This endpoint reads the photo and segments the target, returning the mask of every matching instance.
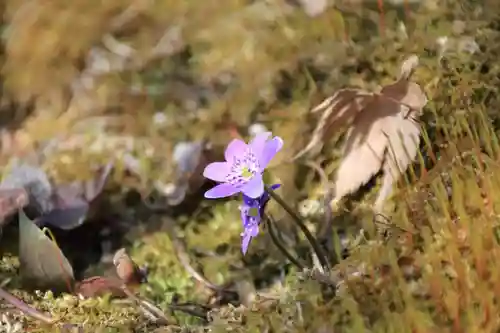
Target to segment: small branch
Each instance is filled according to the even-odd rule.
[[[385,227],[397,229],[402,232],[412,234],[416,234],[415,232],[396,225],[392,223],[390,219],[388,217],[381,213],[376,213],[374,217],[374,223],[381,225]],[[382,221],[377,218],[380,218],[385,221]]]
[[[54,324],[57,320],[43,313],[22,301],[2,288],[0,288],[0,297],[18,309],[24,314],[41,321],[47,324]]]
[[[293,256],[279,240],[276,231],[275,226],[275,222],[271,215],[265,213],[265,217],[267,225],[269,229],[269,233],[273,242],[276,246],[285,256],[290,262],[296,266],[301,270],[304,270],[306,266]]]
[[[120,286],[120,287],[130,300],[136,303],[136,304],[144,313],[148,313],[153,316],[156,320],[160,320],[166,325],[171,325],[170,321],[167,317],[162,310],[161,310],[156,306],[150,302],[142,298],[137,296],[124,285]]]
[[[325,274],[315,270],[312,270],[306,273],[311,279],[312,279],[318,282],[331,287],[336,288],[338,283],[339,282],[334,281],[330,276],[326,275]]]
[[[167,232],[174,248],[176,256],[179,261],[189,274],[196,280],[208,288],[214,291],[219,292],[236,292],[230,289],[215,285],[206,278],[200,273],[191,265],[189,256],[187,252],[185,244],[179,238],[176,234],[173,226],[171,221],[167,221],[166,224],[167,228]]]
[[[194,304],[170,304],[168,306],[171,311],[179,311],[187,314],[201,319],[206,322],[207,320],[207,314],[210,310],[210,308],[207,308],[202,305]]]
[[[269,194],[277,203],[281,205],[286,212],[291,216],[293,221],[294,221],[304,234],[313,249],[319,260],[322,266],[328,270],[330,269],[330,265],[326,254],[321,247],[318,242],[311,233],[308,229],[303,222],[303,220],[293,208],[292,208],[278,195],[268,186],[266,186],[266,190]]]

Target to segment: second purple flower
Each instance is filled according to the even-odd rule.
[[[241,218],[244,230],[241,235],[242,239],[242,253],[246,254],[249,245],[252,238],[257,236],[259,232],[259,227],[261,223],[264,213],[265,207],[268,202],[270,198],[269,194],[265,191],[259,198],[255,199],[250,198],[243,194],[243,203],[240,207]],[[280,184],[275,184],[271,186],[271,190],[274,190],[280,187]]]

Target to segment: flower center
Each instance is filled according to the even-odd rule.
[[[257,174],[261,172],[258,160],[252,151],[249,148],[240,158],[236,158],[232,161],[230,173],[226,177],[226,182],[230,183],[230,184],[239,188],[243,186]]]
[[[241,176],[247,180],[251,178],[254,174],[249,168],[248,166],[244,166],[241,171]]]

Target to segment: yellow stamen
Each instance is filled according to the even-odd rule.
[[[241,177],[245,178],[246,179],[250,178],[254,175],[253,174],[248,167],[243,167],[241,173]]]

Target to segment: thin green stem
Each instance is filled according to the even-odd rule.
[[[278,238],[277,232],[275,226],[275,222],[273,218],[269,215],[265,213],[265,217],[267,225],[269,229],[269,235],[270,235],[273,242],[276,246],[284,255],[291,263],[298,267],[301,271],[305,269],[306,266],[293,256],[280,241]]]
[[[303,222],[303,220],[293,208],[291,207],[278,195],[267,185],[265,188],[268,193],[269,193],[270,197],[274,199],[278,204],[282,206],[285,211],[291,216],[293,220],[301,230],[310,244],[318,258],[321,264],[325,269],[330,270],[330,265],[327,256],[315,238],[311,233]]]

